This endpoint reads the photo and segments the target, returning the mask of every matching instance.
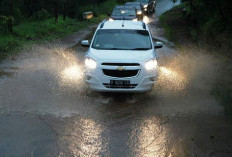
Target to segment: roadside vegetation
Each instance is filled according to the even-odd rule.
[[[113,0],[88,0],[84,1],[64,0],[8,0],[0,0],[0,60],[1,60],[12,54],[20,51],[23,47],[31,45],[33,43],[38,43],[54,39],[60,38],[67,35],[77,31],[90,25],[96,24],[107,16],[107,13],[110,13],[115,5],[119,3],[124,3],[124,0],[117,1]],[[85,20],[83,18],[83,11],[91,11],[95,14],[93,19]]]
[[[217,80],[215,84],[212,88],[211,94],[224,106],[226,114],[232,116],[232,55],[231,51],[232,45],[232,23],[231,18],[232,9],[229,10],[231,4],[225,2],[225,4],[221,1],[214,2],[214,0],[202,2],[199,4],[197,0],[189,1],[185,0],[185,2],[160,16],[160,23],[165,30],[165,34],[168,39],[172,41],[180,48],[192,44],[211,53],[219,59],[221,64],[215,66],[219,67],[218,76]],[[221,4],[216,4],[218,2]]]

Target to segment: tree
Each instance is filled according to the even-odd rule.
[[[59,2],[55,1],[55,10],[54,8],[55,12],[54,11],[55,18],[55,23],[58,23],[58,3]]]

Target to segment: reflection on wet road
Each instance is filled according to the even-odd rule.
[[[133,94],[97,93],[90,90],[83,80],[83,59],[86,49],[76,46],[74,50],[67,50],[58,45],[47,45],[34,48],[32,53],[20,55],[16,61],[5,61],[0,67],[0,156],[6,157],[11,156],[38,156],[49,157],[53,156],[68,157],[84,156],[88,157],[109,156],[115,157],[128,156],[148,157],[213,156],[230,156],[232,152],[232,129],[231,122],[223,114],[223,109],[210,94],[211,86],[215,79],[217,71],[217,62],[214,57],[202,50],[192,47],[187,47],[176,54],[176,50],[166,46],[167,52],[160,51],[161,55],[160,62],[160,76],[152,91],[144,94]],[[149,24],[152,29],[155,22],[153,17],[149,17]],[[152,30],[154,34],[158,30]],[[168,56],[174,52],[172,57]]]

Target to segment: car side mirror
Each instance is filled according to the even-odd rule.
[[[155,49],[159,49],[163,47],[163,43],[161,42],[155,42],[155,47],[154,45]]]
[[[89,40],[84,40],[81,42],[81,46],[84,47],[89,47],[90,45],[90,44]]]

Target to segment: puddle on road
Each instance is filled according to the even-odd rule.
[[[0,70],[0,78],[4,78],[7,77],[12,78],[13,77],[15,73],[13,72],[7,72],[3,70]]]
[[[5,78],[5,77],[9,78],[13,78],[13,77],[17,71],[17,70],[21,69],[17,67],[0,67],[0,78]]]
[[[160,76],[152,91],[145,94],[140,94],[133,96],[129,96],[125,94],[114,96],[116,94],[108,94],[104,95],[90,90],[84,80],[83,63],[85,53],[80,50],[80,46],[75,47],[76,51],[72,49],[66,50],[58,45],[49,46],[34,48],[35,52],[30,55],[35,55],[35,57],[26,58],[18,61],[17,66],[22,68],[19,74],[17,72],[17,78],[10,80],[6,79],[2,80],[1,88],[0,97],[6,108],[15,109],[15,107],[10,104],[18,104],[16,109],[21,109],[23,111],[29,111],[59,115],[71,116],[74,114],[80,114],[84,113],[86,115],[96,109],[98,105],[121,104],[125,103],[128,104],[155,104],[153,103],[159,104],[156,99],[158,99],[166,102],[170,96],[170,98],[180,96],[179,101],[186,94],[191,96],[192,92],[198,89],[190,89],[191,86],[198,87],[207,95],[208,89],[205,89],[205,81],[201,78],[210,76],[209,80],[211,81],[214,76],[214,69],[212,60],[210,56],[202,53],[202,55],[198,55],[186,53],[189,49],[187,49],[175,57],[173,58],[164,58],[161,60],[162,64],[160,68]],[[2,73],[9,77],[13,77],[13,73]],[[7,99],[7,95],[15,95],[11,99]],[[190,111],[191,109],[184,108],[183,112]],[[165,112],[169,106],[168,104],[166,108],[162,108]],[[173,112],[180,110],[177,107]],[[196,110],[201,110],[198,106]],[[168,110],[167,114],[172,111]]]
[[[0,108],[3,106],[2,112],[10,113],[10,111],[32,113],[42,115],[49,115],[64,122],[60,125],[55,124],[54,128],[58,130],[61,129],[60,136],[60,144],[66,154],[89,156],[101,156],[108,153],[120,156],[125,156],[125,154],[132,154],[132,156],[154,156],[154,152],[158,156],[168,156],[170,153],[170,149],[177,147],[174,142],[170,144],[170,135],[176,136],[181,141],[179,134],[186,131],[185,138],[191,137],[197,124],[195,121],[190,123],[189,128],[178,132],[178,128],[185,128],[186,122],[182,127],[182,121],[186,119],[186,115],[191,116],[204,114],[211,115],[216,115],[221,114],[222,109],[209,94],[210,86],[215,77],[215,63],[213,58],[209,54],[201,53],[193,53],[200,50],[191,47],[192,53],[188,47],[177,56],[173,58],[163,58],[161,68],[161,73],[156,85],[152,91],[144,94],[119,94],[111,93],[103,94],[91,91],[85,83],[83,79],[83,62],[85,54],[80,47],[75,47],[76,51],[72,49],[66,50],[58,45],[34,48],[34,52],[30,53],[30,57],[19,59],[15,64],[22,69],[17,74],[17,78],[10,79],[6,78],[1,80],[0,85]],[[173,123],[164,124],[165,119],[178,119]]]

